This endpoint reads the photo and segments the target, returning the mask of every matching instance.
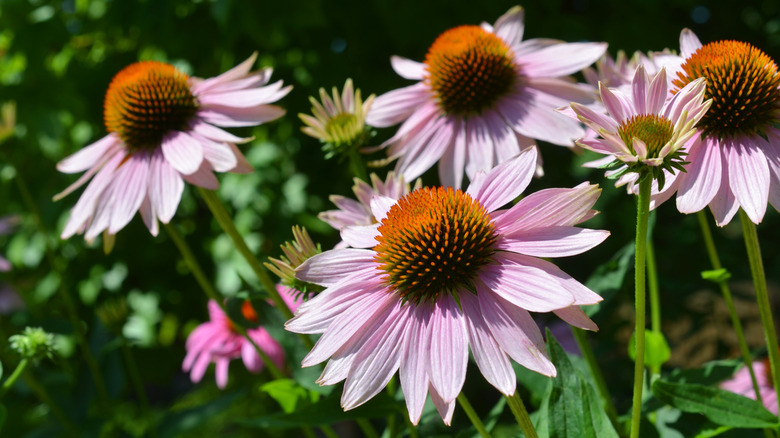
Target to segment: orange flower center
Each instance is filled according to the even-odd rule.
[[[673,127],[670,121],[663,117],[656,115],[636,115],[630,119],[625,123],[618,127],[618,134],[631,151],[635,152],[633,148],[633,139],[636,138],[644,142],[647,147],[649,158],[657,158],[660,151],[672,138],[673,134]]]
[[[107,130],[118,134],[130,150],[153,149],[160,146],[163,136],[173,130],[185,129],[189,120],[195,115],[198,105],[188,86],[188,76],[170,65],[155,61],[145,61],[131,64],[116,74],[109,86],[104,102],[104,119]]]
[[[705,99],[712,99],[712,106],[699,123],[704,135],[715,135],[720,138],[748,134],[764,134],[764,129],[777,118],[780,107],[780,79],[775,62],[762,51],[747,43],[735,41],[720,41],[707,44],[700,48],[689,57],[682,66],[682,70],[673,82],[677,87],[675,92],[699,77],[705,77],[707,82]]]
[[[485,208],[467,194],[451,188],[438,187],[418,189],[401,198],[390,210],[378,229],[380,236],[376,238],[380,243],[373,248],[377,253],[375,259],[380,265],[379,269],[387,272],[387,284],[405,300],[411,300],[416,303],[425,299],[434,300],[442,293],[451,293],[463,288],[473,290],[472,282],[481,267],[490,262],[497,237],[494,226]]]
[[[514,56],[511,50],[500,38],[478,26],[469,25],[458,27],[445,31],[434,41],[425,58],[427,73],[426,79],[437,97],[440,106],[446,113],[461,116],[479,115],[482,111],[493,107],[500,98],[508,93],[516,83],[518,74],[513,60]]]

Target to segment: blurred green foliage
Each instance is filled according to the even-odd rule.
[[[278,245],[291,238],[290,226],[301,223],[327,249],[339,239],[316,215],[329,207],[328,194],[350,194],[351,180],[346,163],[323,159],[318,142],[301,134],[297,113],[310,111],[307,99],[321,87],[341,86],[349,76],[365,95],[382,93],[409,83],[390,70],[389,57],[396,54],[420,61],[439,32],[460,24],[496,21],[514,2],[295,0],[276,3],[247,0],[144,0],[0,0],[0,102],[16,102],[15,133],[0,146],[0,215],[19,213],[23,218],[15,234],[0,238],[0,247],[16,268],[0,278],[19,292],[27,308],[0,318],[0,357],[8,369],[15,360],[2,342],[28,324],[56,333],[63,357],[40,365],[35,373],[86,436],[144,434],[149,423],[139,410],[113,334],[95,314],[96,309],[120,297],[127,302],[123,335],[130,341],[162,435],[212,436],[229,432],[233,436],[255,436],[255,431],[241,432],[233,420],[265,416],[280,410],[264,381],[235,365],[230,368],[234,391],[219,392],[208,373],[202,384],[193,386],[181,370],[186,334],[206,317],[206,299],[164,230],[154,239],[137,217],[118,234],[113,252],[104,255],[99,242],[87,244],[78,236],[63,242],[57,237],[80,191],[56,203],[50,198],[77,178],[56,172],[55,162],[106,134],[102,119],[103,95],[114,73],[136,60],[153,59],[171,63],[192,75],[210,78],[259,51],[259,66],[273,66],[274,76],[295,88],[280,104],[288,110],[286,117],[261,127],[233,130],[256,140],[241,147],[256,170],[251,175],[221,175],[220,197],[232,210],[237,226],[260,257],[278,256]],[[688,26],[704,41],[734,39],[750,42],[780,59],[780,4],[774,0],[719,2],[712,0],[539,0],[526,3],[526,38],[544,37],[575,41],[608,41],[611,51],[677,49],[680,30]],[[562,268],[582,281],[634,238],[634,200],[604,181],[601,172],[578,167],[586,159],[560,147],[541,144],[547,176],[533,182],[530,190],[575,185],[586,179],[603,184],[604,192],[597,206],[603,212],[587,226],[612,230],[612,238],[588,255],[558,261]],[[655,234],[665,318],[674,319],[683,309],[678,304],[696,288],[714,288],[697,274],[708,268],[694,217],[682,217],[670,202],[659,210]],[[260,286],[194,191],[188,188],[172,223],[182,231],[219,291],[228,296]],[[60,289],[74,297],[98,362],[114,398],[113,418],[98,415],[92,378],[74,350],[74,328],[65,313]],[[52,436],[61,427],[23,382],[16,389],[2,433],[11,436]],[[602,330],[594,342],[615,381],[630,381],[630,363],[615,336],[628,322],[616,309],[630,297],[616,295],[603,305],[596,318]],[[720,230],[717,237],[725,264],[737,279],[749,278],[737,225]],[[770,212],[759,229],[771,282],[779,281],[778,214]],[[481,396],[484,382],[471,372],[466,390],[478,401],[477,411],[486,416],[498,395]],[[627,389],[615,387],[620,407],[627,407]],[[453,431],[468,423],[456,413]],[[379,132],[377,143],[393,134],[390,128]],[[31,213],[33,208],[40,213],[40,224]],[[432,173],[425,181],[435,183]]]

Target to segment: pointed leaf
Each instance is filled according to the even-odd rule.
[[[549,401],[549,434],[550,438],[580,437],[585,438],[617,438],[618,435],[611,423],[595,390],[574,367],[566,353],[548,329],[547,336],[550,358],[555,365],[558,372],[556,377],[553,381]]]
[[[744,428],[759,428],[776,427],[778,423],[778,418],[770,412],[759,402],[728,391],[713,387],[695,384],[677,384],[661,380],[657,380],[652,387],[653,394],[661,401],[677,408],[684,412],[699,413],[714,423],[725,426]]]

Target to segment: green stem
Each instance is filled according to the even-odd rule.
[[[175,226],[169,224],[165,224],[166,231],[168,232],[181,254],[185,262],[201,287],[209,298],[217,303],[228,318],[229,317],[225,308],[223,297],[216,291],[206,276],[186,241]],[[264,362],[269,371],[275,379],[284,378],[284,374],[279,369],[269,356],[265,353],[247,333],[246,329],[239,324],[235,323],[232,325],[245,339],[249,341]]]
[[[652,238],[648,235],[646,253],[648,290],[650,299],[651,331],[661,335],[661,311],[657,268],[653,243]],[[660,364],[655,363],[650,366],[650,382],[652,383],[656,378],[660,376],[661,368]],[[655,423],[655,411],[650,414],[652,424]]]
[[[199,187],[198,189],[201,195],[220,226],[231,239],[237,249],[247,262],[261,284],[267,291],[275,305],[284,315],[288,319],[292,318],[292,313],[277,290],[275,284],[266,271],[264,267],[248,247],[242,236],[236,228],[234,222],[222,203],[213,191],[205,189]]]
[[[357,424],[363,433],[367,438],[379,438],[379,435],[369,421],[361,418],[356,420]]]
[[[29,363],[28,358],[23,358],[19,363],[11,375],[5,381],[0,389],[0,401],[8,391],[18,379],[22,374],[25,369]]]
[[[370,182],[369,181],[365,164],[361,156],[356,147],[350,148],[349,156],[350,168],[354,176],[366,182]]]
[[[491,438],[491,436],[469,402],[465,395],[461,392],[457,398],[458,403],[465,412],[472,423],[482,438]]]
[[[512,396],[506,396],[507,402],[519,425],[521,430],[526,438],[539,438],[522,401],[522,400],[516,390]]]
[[[622,431],[623,429],[618,419],[617,412],[614,404],[608,389],[602,372],[597,362],[589,341],[588,342],[586,331],[577,327],[571,326],[575,339],[593,377],[600,395],[604,404],[604,408],[615,430]]]
[[[45,253],[49,267],[60,275],[60,280],[58,292],[65,305],[66,312],[71,323],[74,327],[74,333],[82,356],[91,373],[103,408],[107,407],[109,399],[105,382],[97,362],[89,347],[84,328],[78,315],[77,307],[65,286],[62,270],[56,261],[49,233],[43,222],[39,209],[32,196],[24,179],[18,171],[14,178],[27,210],[31,215],[38,231],[45,238]]]
[[[763,403],[761,394],[756,376],[752,366],[752,361],[751,356],[745,336],[743,328],[735,307],[730,289],[726,280],[718,282],[720,289],[729,312],[730,318],[736,334],[743,359],[749,373],[754,390],[758,401]],[[713,269],[718,270],[723,268],[717,252],[707,218],[703,210],[696,212],[704,240],[706,249]]]
[[[387,430],[388,438],[397,438],[398,429],[395,414],[388,415],[386,430]],[[396,390],[396,382],[394,378],[388,382],[386,390],[389,396],[393,399],[395,398]]]
[[[632,425],[630,433],[632,438],[638,438],[640,426],[645,354],[645,334],[646,294],[645,289],[646,259],[646,250],[650,195],[652,179],[648,176],[640,179],[639,192],[637,198],[637,215],[636,238],[635,265],[635,358],[632,416]]]
[[[150,426],[149,433],[150,437],[155,438],[157,434],[149,402],[137,364],[128,345],[126,338],[120,335],[120,347],[130,379],[139,400],[139,405],[143,416],[148,419]]]
[[[772,380],[776,393],[780,393],[780,354],[768,293],[765,274],[756,227],[741,208],[739,212],[751,271],[761,318],[766,340],[772,375]],[[778,406],[780,409],[780,397],[778,397]]]

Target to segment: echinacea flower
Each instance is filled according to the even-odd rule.
[[[663,189],[666,174],[684,170],[685,156],[680,149],[696,132],[695,125],[709,109],[711,101],[704,101],[705,79],[699,79],[692,82],[667,101],[668,86],[665,68],[651,78],[647,75],[643,66],[638,65],[629,94],[600,85],[600,95],[608,114],[604,115],[578,103],[572,103],[571,107],[581,121],[602,138],[578,140],[578,144],[584,148],[609,156],[604,161],[613,161],[617,169],[610,173],[611,177],[623,177],[617,183],[636,182],[637,178],[646,175],[658,181],[658,187]]]
[[[597,186],[585,183],[574,188],[548,189],[529,195],[507,210],[498,209],[521,194],[534,174],[537,148],[530,148],[486,173],[478,173],[465,192],[451,187],[420,188],[397,200],[376,195],[370,203],[377,225],[344,227],[340,235],[352,248],[330,250],[306,260],[296,271],[300,279],[325,286],[325,290],[300,306],[294,318],[288,321],[285,328],[294,332],[323,334],[301,364],[307,367],[330,359],[317,383],[330,385],[346,379],[341,403],[345,410],[355,408],[376,395],[398,370],[411,421],[417,424],[428,392],[446,425],[451,421],[455,400],[464,384],[470,348],[477,365],[489,383],[508,396],[515,392],[516,380],[509,358],[541,374],[552,376],[557,372],[547,357],[541,333],[529,312],[553,312],[570,324],[590,330],[598,329],[578,306],[596,303],[602,298],[543,258],[576,255],[604,241],[609,232],[575,227],[595,214],[591,208],[601,192]]]
[[[321,212],[318,217],[338,231],[348,226],[359,225],[369,225],[377,223],[370,206],[371,200],[374,196],[380,196],[397,200],[409,193],[411,189],[407,181],[401,176],[391,171],[386,176],[384,182],[375,174],[370,174],[371,185],[355,177],[353,189],[356,199],[352,199],[339,195],[331,195],[329,199],[338,209]],[[417,186],[422,183],[418,180]]]
[[[577,84],[568,76],[595,62],[606,50],[606,43],[568,43],[547,39],[533,39],[522,41],[524,26],[523,8],[514,7],[496,21],[495,25],[464,25],[447,30],[438,37],[430,47],[423,63],[395,56],[391,59],[394,70],[405,79],[418,80],[416,84],[392,91],[378,97],[368,115],[367,124],[376,127],[387,127],[402,123],[396,134],[380,147],[388,147],[389,159],[399,158],[395,169],[409,181],[421,175],[438,161],[439,177],[443,185],[458,188],[462,186],[464,169],[470,180],[480,171],[486,171],[516,155],[522,150],[534,144],[534,139],[565,146],[574,146],[574,140],[583,136],[585,130],[575,121],[553,111],[574,101],[584,103],[594,101],[596,91],[586,84]]]
[[[89,241],[105,230],[110,235],[117,234],[139,210],[147,227],[154,236],[158,233],[158,220],[167,224],[172,218],[180,201],[185,181],[214,191],[220,185],[213,172],[247,173],[253,169],[235,145],[252,139],[238,137],[218,127],[253,126],[282,117],[285,110],[271,104],[287,94],[292,87],[282,87],[281,81],[268,85],[272,69],[249,72],[257,57],[254,53],[249,59],[219,76],[203,80],[189,77],[171,65],[155,61],[137,62],[123,69],[113,78],[105,96],[104,119],[108,135],[58,163],[57,169],[66,173],[87,172],[54,199],[60,199],[92,179],[72,211],[62,234],[63,239],[82,232]]]
[[[340,96],[335,86],[332,90],[332,99],[322,87],[319,91],[321,103],[313,97],[308,98],[312,105],[312,112],[313,116],[300,113],[299,117],[306,126],[302,128],[302,132],[321,141],[327,158],[331,157],[345,148],[358,147],[366,141],[368,136],[368,130],[365,124],[366,115],[370,109],[375,96],[372,94],[363,102],[360,89],[354,90],[352,79],[347,79]]]
[[[595,68],[587,66],[582,72],[586,81],[597,88],[600,83],[610,88],[615,88],[627,93],[631,93],[631,88],[637,67],[643,66],[648,75],[655,76],[667,62],[668,57],[676,57],[667,48],[663,51],[646,53],[637,51],[629,58],[624,51],[618,51],[617,57],[613,58],[607,53],[595,63]]]
[[[753,361],[752,364],[753,369],[761,396],[763,405],[771,412],[777,415],[778,411],[777,394],[771,380],[771,370],[767,359],[760,361]],[[731,379],[725,381],[720,384],[720,388],[756,400],[756,394],[749,371],[747,367],[742,367],[733,375]]]
[[[692,31],[684,29],[680,35],[681,59],[674,80],[676,87],[672,92],[678,92],[690,83],[702,77],[706,79],[705,99],[712,99],[712,107],[698,124],[702,134],[694,138],[689,148],[687,172],[677,175],[669,193],[657,195],[669,197],[675,190],[677,209],[683,213],[694,213],[709,206],[718,225],[723,226],[729,223],[739,208],[743,209],[752,222],[759,223],[763,218],[768,203],[780,210],[780,131],[777,127],[780,111],[780,77],[776,63],[761,50],[747,43],[729,40],[716,41],[703,45]]]
[[[216,301],[210,300],[208,306],[210,321],[201,324],[192,331],[186,341],[187,352],[182,367],[183,371],[189,372],[192,382],[197,383],[202,379],[210,363],[215,363],[215,374],[217,386],[222,389],[227,385],[229,364],[232,359],[241,358],[247,370],[253,373],[258,373],[264,368],[264,363],[252,344],[238,332],[233,324]],[[246,329],[248,335],[273,362],[280,368],[284,366],[284,353],[280,344],[262,327]],[[293,299],[293,293],[286,287],[276,286],[279,292],[288,306],[293,310],[297,308],[299,301]],[[243,317],[250,322],[258,323],[258,316],[249,301],[245,301],[241,307]]]

